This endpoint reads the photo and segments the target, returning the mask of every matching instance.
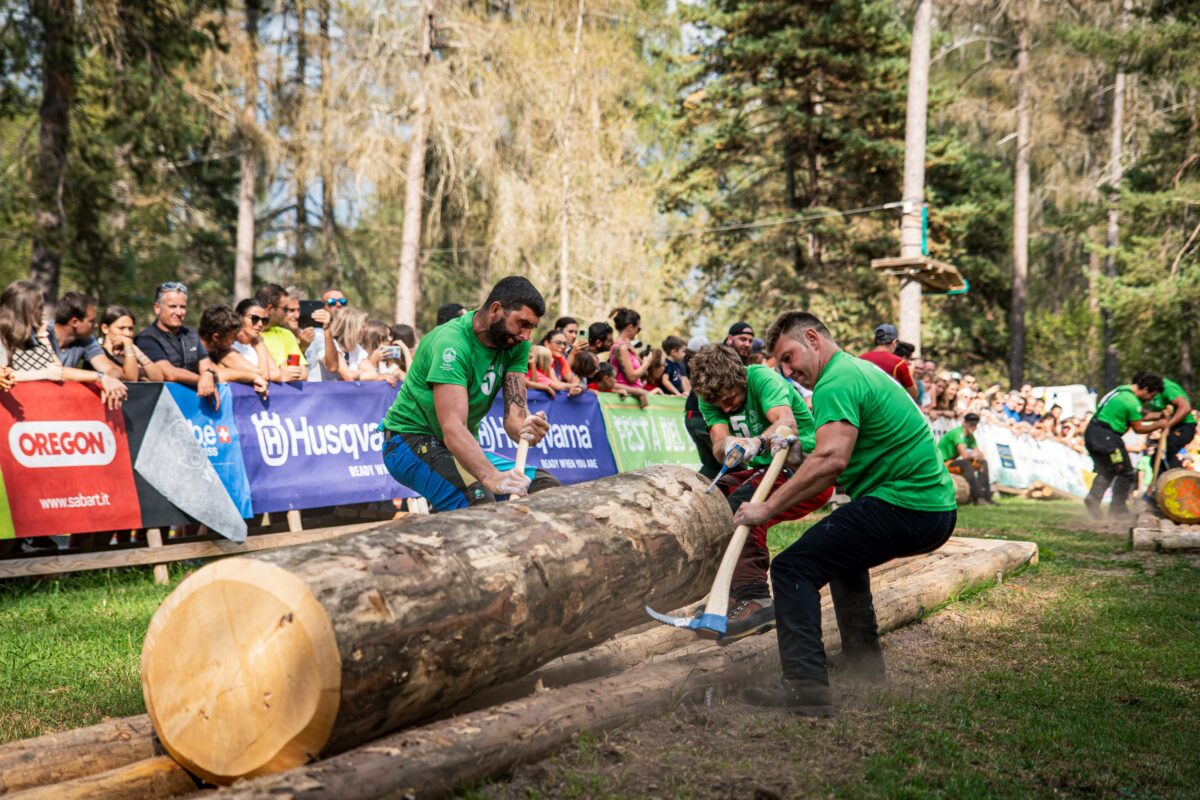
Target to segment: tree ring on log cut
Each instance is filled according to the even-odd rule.
[[[342,674],[336,638],[326,612],[303,581],[285,570],[264,561],[234,558],[209,564],[187,578],[163,603],[148,627],[142,654],[142,685],[148,714],[165,749],[184,767],[210,783],[227,784],[240,777],[263,775],[301,765],[313,759],[330,737],[339,706]]]
[[[1200,473],[1184,468],[1176,468],[1164,472],[1159,478],[1155,486],[1155,495],[1159,509],[1168,518],[1180,524],[1194,524],[1200,521]]]

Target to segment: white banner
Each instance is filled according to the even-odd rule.
[[[1026,488],[1036,481],[1079,498],[1086,496],[1088,487],[1084,480],[1084,471],[1091,471],[1092,463],[1090,458],[1057,441],[1049,440],[1039,441],[1028,435],[1018,436],[1008,427],[980,423],[976,431],[976,440],[988,463],[992,483],[1019,489]],[[931,424],[935,439],[940,439],[945,432],[959,425],[940,418]]]

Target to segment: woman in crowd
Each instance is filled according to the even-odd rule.
[[[363,331],[367,320],[366,311],[351,307],[343,307],[332,314],[328,320],[317,320],[323,323],[322,331],[318,334],[319,346],[316,340],[306,354],[310,367],[309,380],[314,382],[327,381],[368,381],[385,380],[368,357],[368,353],[362,346]],[[313,315],[324,313],[328,315],[328,311],[320,310]],[[318,367],[312,370],[314,364]]]
[[[379,320],[368,320],[363,327],[362,347],[368,354],[368,361],[379,375],[392,386],[403,380],[412,357],[411,351],[402,339],[395,337],[396,329],[402,327],[412,330],[410,326],[394,326],[390,328],[387,324]]]
[[[959,385],[957,381],[951,380],[939,393],[934,408],[930,410],[929,415],[932,419],[940,418],[955,419],[958,415],[958,403]]]
[[[268,380],[274,382],[283,382],[283,371],[270,355],[261,337],[262,332],[270,318],[254,298],[248,298],[239,302],[235,310],[244,324],[230,348],[240,354],[247,364]]]
[[[249,362],[233,345],[244,329],[244,319],[233,309],[224,305],[213,305],[203,311],[197,331],[216,370],[218,380],[222,382],[236,382],[250,384],[264,399],[268,396],[269,382],[257,367]]]
[[[22,280],[10,284],[0,295],[0,364],[4,368],[0,375],[0,385],[26,381],[45,380],[99,384],[101,399],[110,410],[119,409],[127,396],[127,389],[120,380],[100,372],[63,366],[51,346],[44,314],[44,303],[41,288],[31,282]]]
[[[121,306],[113,305],[106,308],[100,320],[100,343],[107,357],[121,369],[121,379],[127,382],[149,381],[160,382],[165,380],[161,369],[135,345],[133,341],[135,327],[133,313]]]
[[[555,323],[552,329],[562,331],[567,341],[566,350],[568,352],[581,350],[587,347],[586,337],[580,338],[578,321],[574,317],[565,316],[559,318]]]
[[[616,370],[616,381],[617,385],[643,389],[648,365],[642,363],[633,345],[641,328],[640,314],[632,309],[618,308],[612,312],[616,335],[608,358]]]
[[[546,335],[540,343],[550,351],[552,360],[551,373],[556,380],[569,384],[578,384],[578,380],[572,371],[567,356],[571,349],[571,343],[564,331],[556,328]]]

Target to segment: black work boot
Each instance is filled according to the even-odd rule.
[[[842,643],[840,666],[849,680],[860,684],[878,685],[886,683],[886,673],[871,594],[840,590],[835,593],[834,608]]]
[[[814,679],[795,679],[781,678],[780,683],[772,686],[753,687],[743,690],[741,694],[742,700],[747,704],[791,712],[802,716],[817,717],[831,717],[834,713],[833,697],[829,686]]]
[[[726,645],[748,636],[769,632],[775,628],[775,614],[773,601],[769,596],[758,598],[743,598],[734,602],[727,615],[727,631],[717,642],[722,645]]]

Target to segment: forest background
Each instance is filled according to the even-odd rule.
[[[543,289],[554,317],[564,308],[587,324],[621,304],[641,310],[647,335],[719,331],[733,319],[746,318],[762,329],[778,310],[804,306],[822,315],[849,348],[865,348],[874,325],[896,318],[896,283],[870,269],[870,259],[897,254],[912,4],[893,0],[720,1],[716,0],[208,0],[31,0],[0,3],[0,282],[33,276],[52,296],[76,288],[133,308],[147,322],[156,283],[180,279],[192,288],[192,318],[209,302],[233,302],[266,280],[297,286],[314,295],[331,284],[379,318],[431,327],[436,306],[449,300],[471,305],[498,276],[524,273]],[[1200,150],[1197,143],[1200,4],[1189,0],[941,0],[935,2],[926,171],[930,255],[956,265],[971,283],[966,295],[924,295],[922,345],[926,358],[988,378],[1105,386],[1145,367],[1194,385],[1195,310],[1200,302]],[[1028,159],[1029,234],[1013,236],[1019,145]],[[1014,254],[1028,249],[1028,279],[1014,281]],[[1014,332],[1024,333],[1024,356],[1010,359]]]

